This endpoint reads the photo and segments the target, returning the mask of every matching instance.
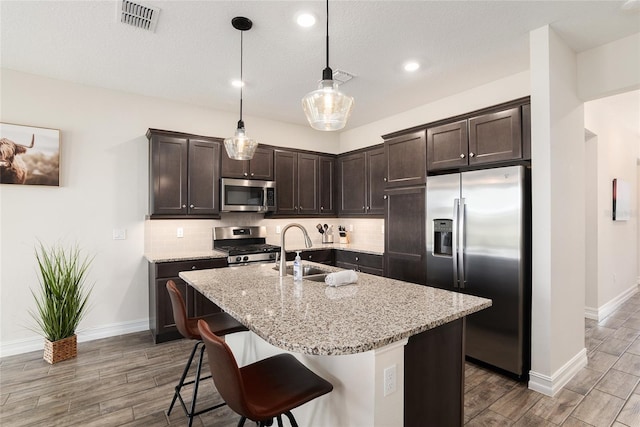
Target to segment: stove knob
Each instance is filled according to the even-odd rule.
[[[243,262],[244,260],[245,262],[249,260],[249,257],[248,256],[244,256],[243,258]]]
[[[238,262],[242,261],[242,257],[238,256],[235,258],[236,263],[237,262]]]

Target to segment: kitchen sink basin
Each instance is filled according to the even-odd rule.
[[[324,282],[326,276],[329,272],[326,270],[313,266],[303,265],[303,279],[313,281],[320,282]],[[286,270],[287,274],[293,276],[293,265],[287,265]],[[280,267],[276,266],[273,269],[278,271]]]

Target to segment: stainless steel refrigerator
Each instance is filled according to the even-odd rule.
[[[518,377],[526,378],[530,365],[530,194],[529,172],[523,165],[427,177],[426,206],[427,252],[426,261],[427,285],[493,299],[493,306],[466,318],[466,355]]]

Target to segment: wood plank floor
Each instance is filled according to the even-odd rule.
[[[185,340],[155,345],[149,333],[143,332],[78,344],[78,358],[50,365],[42,360],[42,350],[0,359],[0,426],[187,426],[187,420],[179,405],[170,416],[165,415],[175,386],[194,342]],[[465,426],[589,426],[640,427],[640,294],[636,294],[606,319],[598,323],[587,320],[585,326],[589,364],[553,398],[528,390],[525,385],[471,364],[467,364],[465,394]],[[196,417],[194,426],[226,427],[236,425],[239,417],[225,407]],[[210,379],[201,386],[198,402],[205,407],[221,401]]]

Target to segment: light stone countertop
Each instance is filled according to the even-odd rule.
[[[358,272],[358,283],[335,288],[327,286],[324,282],[304,281],[295,284],[291,275],[281,278],[271,264],[257,264],[246,266],[180,272],[180,277],[254,332],[272,345],[294,352],[316,355],[344,355],[369,351],[447,323],[490,306],[491,300]],[[312,265],[328,271],[341,271],[336,267],[307,262],[304,265]]]

